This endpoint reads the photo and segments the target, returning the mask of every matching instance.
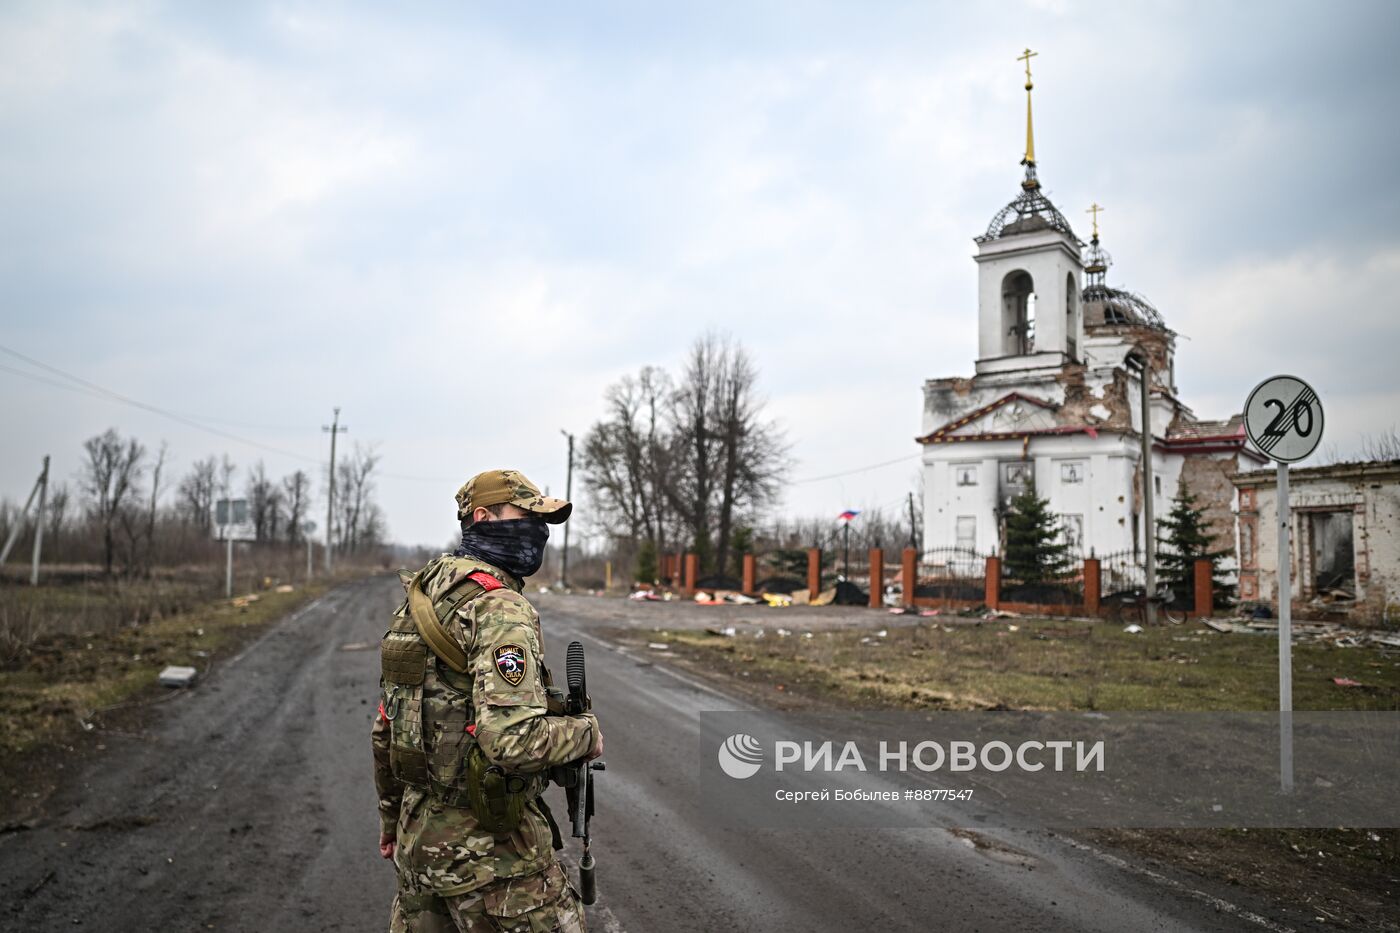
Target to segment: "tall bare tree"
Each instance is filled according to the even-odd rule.
[[[202,460],[198,460],[193,463],[188,474],[180,482],[178,491],[179,499],[179,512],[185,520],[207,534],[210,529],[217,483],[217,464],[215,458],[211,456]]]
[[[382,515],[373,501],[374,493],[373,473],[380,459],[373,447],[366,448],[357,443],[352,454],[337,464],[337,504],[339,512],[337,516],[338,546],[343,553],[351,553],[378,542],[370,533],[382,534]]]
[[[82,469],[82,485],[90,500],[90,511],[103,536],[104,565],[107,575],[112,573],[116,541],[115,534],[124,511],[130,507],[135,485],[140,479],[146,449],[134,438],[123,440],[113,428],[89,439],[84,444],[87,460]]]
[[[282,515],[282,493],[276,481],[268,477],[264,464],[260,460],[249,474],[245,494],[248,500],[249,516],[254,526],[255,540],[260,541],[276,540]]]
[[[764,403],[757,393],[757,369],[748,353],[730,338],[713,334],[698,339],[688,354],[680,379],[675,383],[662,371],[651,367],[608,388],[606,417],[592,428],[584,444],[584,477],[596,506],[616,541],[626,540],[636,549],[645,541],[661,552],[669,539],[696,551],[706,573],[728,574],[733,556],[735,530],[771,504],[780,475],[787,465],[787,445],[778,427],[764,416]]]
[[[310,481],[308,475],[303,470],[298,470],[282,479],[282,497],[287,520],[287,540],[294,545],[302,540],[302,526],[307,518],[309,507]]]

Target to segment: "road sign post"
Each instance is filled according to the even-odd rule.
[[[314,521],[307,521],[302,524],[301,530],[306,540],[307,554],[307,582],[309,583],[313,576],[313,545],[311,535],[315,531],[317,526]]]
[[[1276,508],[1278,527],[1278,557],[1277,561],[1278,601],[1280,744],[1280,785],[1285,794],[1293,790],[1291,630],[1292,575],[1291,518],[1289,499],[1289,464],[1304,459],[1316,449],[1323,433],[1323,412],[1317,393],[1303,380],[1287,375],[1268,378],[1251,392],[1246,402],[1244,416],[1246,431],[1251,442],[1276,463]]]
[[[216,500],[216,525],[226,544],[226,577],[225,582],[226,598],[232,598],[233,578],[233,543],[235,538],[248,539],[253,538],[253,529],[248,527],[247,499],[225,499]]]

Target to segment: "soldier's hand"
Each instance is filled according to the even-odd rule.
[[[603,754],[604,744],[601,728],[595,716],[588,714],[587,718],[592,721],[594,737],[594,742],[590,750],[584,757],[585,760],[592,760],[598,758]]]
[[[381,833],[379,840],[379,852],[382,858],[387,859],[393,859],[395,854],[396,846],[396,834],[392,833]]]

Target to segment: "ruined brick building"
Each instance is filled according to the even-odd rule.
[[[1205,505],[1221,547],[1235,549],[1232,475],[1265,462],[1247,446],[1240,414],[1221,421],[1201,421],[1181,399],[1175,375],[1176,335],[1146,298],[1106,283],[1111,258],[1100,244],[1095,206],[1094,231],[1087,248],[1043,190],[1037,176],[1030,105],[1031,82],[1027,52],[1027,138],[1020,194],[995,215],[984,234],[975,238],[978,275],[978,355],[973,376],[930,379],[925,383],[922,433],[917,439],[923,447],[925,548],[959,547],[986,553],[1003,551],[1005,503],[1030,483],[1060,517],[1065,535],[1082,554],[1141,553],[1144,546],[1139,397],[1144,358],[1150,387],[1149,421],[1152,438],[1151,490],[1156,517],[1167,513],[1181,477]]]

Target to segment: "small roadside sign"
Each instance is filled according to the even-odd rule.
[[[1276,492],[1277,568],[1280,737],[1280,783],[1282,792],[1291,793],[1293,788],[1291,613],[1293,594],[1291,576],[1292,554],[1291,540],[1292,520],[1289,499],[1289,464],[1302,460],[1316,450],[1323,432],[1323,409],[1316,391],[1302,379],[1287,375],[1278,375],[1262,381],[1248,396],[1244,411],[1245,428],[1249,440],[1276,464]]]
[[[1300,378],[1280,374],[1265,380],[1250,393],[1244,409],[1245,428],[1250,441],[1265,455],[1276,462],[1294,463],[1304,459],[1315,450],[1321,439],[1324,423],[1322,406],[1315,390]]]

